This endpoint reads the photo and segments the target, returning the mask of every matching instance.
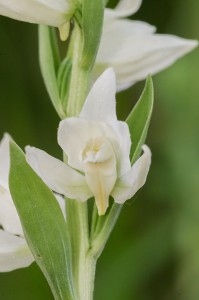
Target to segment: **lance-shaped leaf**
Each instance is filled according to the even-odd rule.
[[[55,34],[55,29],[44,25],[39,25],[39,56],[41,72],[44,80],[45,85],[51,100],[59,116],[63,116],[63,114],[60,96],[59,94],[59,90],[57,82],[57,73],[59,66],[60,62],[59,53],[57,45],[57,42]]]
[[[71,58],[67,57],[61,62],[57,75],[57,82],[59,90],[60,97],[63,109],[63,111],[65,107],[66,109],[67,103],[69,90],[71,74],[72,64]]]
[[[132,164],[136,161],[139,156],[141,152],[141,147],[144,143],[146,138],[149,125],[152,113],[153,107],[154,98],[154,94],[152,78],[149,76],[146,82],[146,84],[143,92],[139,100],[132,111],[128,117],[126,121],[129,127],[130,133],[131,133],[132,143],[130,154],[131,162]]]
[[[70,249],[64,217],[58,204],[52,192],[36,174],[28,164],[25,159],[24,155],[20,148],[13,142],[11,142],[10,147],[11,162],[10,175],[10,191],[21,221],[25,236],[37,263],[44,274],[50,286],[55,298],[61,300],[69,300],[76,299],[73,289],[70,255]]]
[[[84,40],[83,57],[83,67],[90,68],[92,68],[97,54],[101,38],[102,29],[103,23],[104,5],[103,0],[92,1],[88,0],[83,0],[82,17],[83,15],[82,23]]]

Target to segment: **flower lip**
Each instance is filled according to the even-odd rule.
[[[106,137],[102,136],[95,138],[90,138],[87,143],[85,148],[83,149],[82,154],[82,159],[83,163],[101,163],[106,161],[112,157],[113,155],[113,149],[111,144]]]

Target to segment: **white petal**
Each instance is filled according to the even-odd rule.
[[[13,202],[9,191],[0,186],[0,224],[3,228],[6,231],[12,234],[23,236],[23,232],[20,220],[16,209]]]
[[[52,190],[56,192],[64,195],[69,198],[84,201],[91,197],[92,195],[86,183],[84,176],[77,172],[61,161],[49,155],[45,152],[36,148],[28,146],[26,149],[26,158],[28,162],[33,169]]]
[[[113,9],[106,9],[107,12],[112,16],[118,17],[122,17],[129,16],[133,14],[140,8],[142,1],[143,0],[120,0],[116,7]]]
[[[129,86],[140,80],[146,78],[148,74],[154,74],[169,66],[182,56],[189,52],[199,44],[196,41],[188,40],[170,35],[151,34],[153,33],[152,28],[147,31],[144,30],[144,26],[136,24],[135,28],[135,21],[123,20],[115,20],[114,21],[106,23],[110,25],[105,27],[97,59],[97,65],[95,71],[98,72],[109,66],[113,66],[116,73],[117,85],[117,90],[120,90]]]
[[[11,138],[8,134],[4,134],[4,135],[0,143],[0,185],[1,185],[7,189],[8,189],[8,178],[10,163],[10,162],[9,143]]]
[[[14,19],[27,22],[39,24],[44,24],[54,26],[59,26],[68,20],[71,13],[71,6],[70,1],[64,0],[55,0],[57,1],[49,0],[19,0],[21,1],[15,0],[0,0],[0,14]]]
[[[149,148],[145,145],[144,144],[143,149],[144,153],[143,154],[135,163],[132,167],[129,172],[128,172],[118,179],[114,188],[111,194],[113,197],[115,202],[119,203],[123,203],[127,200],[133,197],[133,196],[144,184],[146,180],[149,169],[151,162],[151,152]]]
[[[61,147],[68,157],[68,164],[72,167],[81,171],[84,171],[82,157],[82,152],[86,146],[89,140],[93,138],[97,138],[105,135],[106,129],[102,123],[96,122],[90,122],[84,119],[78,118],[68,118],[62,121],[61,121],[59,126],[58,133],[58,142]]]
[[[109,124],[112,129],[113,129],[114,133],[114,136],[111,132],[111,136],[107,134],[113,145],[116,157],[117,163],[117,171],[118,177],[122,176],[125,173],[131,168],[131,165],[129,157],[130,154],[131,140],[129,129],[127,123],[121,121],[118,121],[114,122],[110,122]]]
[[[160,71],[168,67],[173,64],[176,60],[189,52],[197,46],[199,42],[188,40],[168,35],[156,35],[158,34],[146,37],[145,38],[146,47],[142,46],[143,42],[139,39],[135,40],[134,58],[130,61],[126,60],[126,62],[123,61],[123,65],[117,66],[116,73],[118,70],[118,86],[120,87],[124,84],[128,84],[129,86],[140,80],[146,78],[148,74],[155,74]],[[129,56],[130,59],[130,53]]]
[[[80,115],[81,118],[84,118],[90,121],[103,121],[107,122],[110,121],[117,120],[116,111],[116,102],[115,98],[116,90],[116,85],[115,74],[112,68],[109,68],[97,79],[88,95],[81,112]]]
[[[100,52],[105,51],[110,51],[109,47],[110,48],[113,42],[113,46],[117,46],[114,50],[118,51],[122,45],[117,43],[119,42],[117,41],[126,41],[126,39],[130,39],[132,42],[132,38],[141,36],[148,35],[155,33],[156,29],[157,28],[145,22],[139,21],[134,21],[126,19],[110,19],[105,17],[103,29],[102,39],[99,50]],[[104,49],[105,44],[108,48],[108,50]]]
[[[8,272],[17,269],[27,267],[34,261],[34,259],[24,238],[18,237],[8,233],[1,230],[0,231],[0,272]]]
[[[117,164],[118,173],[121,174],[130,169],[129,155],[131,142],[130,137],[128,126],[125,122],[115,121],[110,122],[106,123],[102,122],[90,122],[84,119],[78,118],[68,118],[60,122],[58,133],[58,142],[61,147],[66,154],[68,158],[68,164],[72,167],[81,171],[84,172],[84,165],[82,157],[82,154],[89,141],[100,137],[106,137],[110,142],[113,146],[117,161],[118,165]]]

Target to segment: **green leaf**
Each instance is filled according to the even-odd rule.
[[[152,78],[149,76],[146,82],[146,84],[143,92],[139,100],[132,111],[128,117],[126,121],[129,127],[131,135],[132,141],[130,156],[132,164],[136,161],[139,156],[141,152],[141,147],[144,143],[146,138],[149,125],[152,113],[153,107],[154,98],[154,94]]]
[[[83,59],[82,66],[88,69],[92,68],[94,64],[99,46],[101,38],[103,24],[104,6],[104,1],[102,0],[91,0],[83,0],[82,15],[82,24],[84,40],[83,57]]]
[[[44,25],[39,25],[39,56],[41,72],[43,77],[44,81],[46,87],[51,100],[59,116],[61,117],[64,115],[63,113],[57,82],[57,73],[60,63],[59,53],[57,43],[55,29]]]
[[[58,71],[57,80],[58,85],[59,89],[59,92],[62,104],[63,110],[67,107],[67,103],[71,76],[72,62],[70,58],[68,57],[66,57],[61,63]]]
[[[10,149],[11,163],[9,181],[11,194],[19,215],[27,241],[37,263],[44,274],[49,284],[56,300],[69,300],[76,299],[73,288],[71,265],[71,257],[69,241],[64,218],[57,201],[50,189],[45,185],[41,179],[32,169],[28,164],[22,151],[14,142],[10,142]]]

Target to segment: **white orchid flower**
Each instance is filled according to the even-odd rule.
[[[189,52],[198,45],[197,41],[180,38],[176,36],[155,33],[156,28],[148,24],[143,22],[124,19],[121,17],[127,17],[136,12],[139,8],[141,4],[141,0],[120,0],[119,3],[115,9],[105,9],[105,17],[101,43],[97,57],[96,64],[94,71],[94,77],[97,78],[102,71],[111,66],[116,71],[117,87],[118,91],[126,89],[138,81],[145,79],[148,74],[155,74],[173,64],[176,60]]]
[[[61,147],[67,156],[67,164],[49,155],[43,151],[29,146],[26,149],[26,157],[28,162],[32,167],[41,177],[46,184],[54,191],[64,195],[69,198],[84,201],[94,196],[99,215],[105,214],[109,203],[109,196],[113,197],[115,202],[121,204],[132,197],[144,184],[148,173],[151,160],[151,154],[149,148],[145,145],[143,148],[144,153],[136,162],[132,167],[129,156],[131,144],[129,129],[126,123],[117,120],[115,95],[116,89],[115,75],[112,69],[107,69],[94,84],[86,100],[79,117],[75,117],[67,118],[60,122],[58,133],[58,142]]]
[[[34,262],[34,258],[24,237],[23,231],[19,217],[16,209],[12,200],[11,195],[9,190],[8,181],[10,161],[9,152],[9,146],[10,138],[8,134],[5,134],[0,144],[0,229],[0,272],[8,272],[20,268],[28,267],[32,263]],[[63,197],[56,195],[57,200],[65,216],[65,209]]]
[[[75,1],[73,0],[55,0],[57,1],[49,0],[19,0],[21,1],[15,0],[0,0],[0,15],[6,16],[17,20],[32,23],[49,25],[50,26],[59,27],[70,19],[74,11]]]

